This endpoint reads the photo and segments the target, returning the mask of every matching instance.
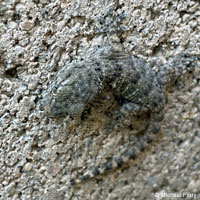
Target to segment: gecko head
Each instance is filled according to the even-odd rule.
[[[52,118],[63,117],[67,115],[69,115],[74,118],[80,116],[83,111],[85,107],[86,106],[82,103],[75,102],[75,103],[68,99],[68,101],[61,101],[56,98],[52,98],[46,97],[41,101],[40,108],[40,109],[44,111],[46,116]]]
[[[44,96],[43,100],[42,100],[40,108],[44,111],[47,117],[60,117],[64,116],[69,115],[74,118],[80,116],[89,100],[91,95],[90,86],[87,78],[85,78],[84,74],[80,73],[72,73],[74,74],[63,79],[57,79],[52,86],[47,92]],[[61,77],[61,74],[57,76]]]

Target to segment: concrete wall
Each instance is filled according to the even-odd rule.
[[[200,195],[200,81],[199,64],[193,73],[184,77],[168,93],[168,101],[165,108],[165,117],[162,123],[162,130],[155,142],[151,145],[133,161],[128,163],[120,169],[88,181],[75,187],[71,187],[69,183],[70,178],[75,177],[80,173],[84,172],[101,163],[105,163],[106,159],[118,154],[128,141],[130,137],[134,137],[134,130],[127,129],[121,130],[105,135],[104,130],[107,119],[106,110],[117,104],[110,93],[100,98],[90,106],[90,110],[84,120],[79,119],[73,120],[67,116],[59,119],[48,119],[39,108],[39,103],[45,90],[51,85],[51,76],[68,63],[84,59],[97,45],[101,45],[106,35],[95,31],[102,26],[97,22],[110,8],[114,8],[116,13],[120,14],[124,11],[126,18],[120,24],[127,29],[119,37],[126,52],[140,57],[148,61],[156,57],[165,62],[173,55],[186,50],[192,53],[200,54],[200,2],[196,0],[157,0],[95,1],[61,0],[54,1],[48,0],[6,0],[0,2],[0,199],[42,200],[85,199],[122,199],[126,200],[139,199],[162,199],[156,197],[157,193],[165,196],[186,191],[185,195]]]

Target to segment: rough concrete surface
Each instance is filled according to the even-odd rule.
[[[130,137],[134,137],[134,130],[130,129],[119,130],[106,135],[104,133],[104,125],[108,118],[106,111],[117,103],[110,94],[102,96],[90,105],[84,117],[73,120],[68,116],[56,119],[47,118],[40,109],[40,101],[44,92],[51,83],[52,76],[66,64],[82,60],[99,45],[102,45],[106,33],[96,31],[102,24],[98,21],[110,8],[114,8],[116,14],[124,12],[126,16],[121,23],[126,30],[118,36],[126,52],[149,61],[157,57],[165,63],[171,56],[186,50],[192,54],[200,55],[200,0],[154,0],[98,1],[58,0],[54,1],[46,0],[6,0],[0,2],[0,199],[12,200],[17,199],[24,200],[29,199],[38,200],[99,199],[113,200],[121,199],[125,200],[160,199],[184,199],[200,199],[200,72],[199,61],[193,73],[186,75],[168,91],[168,100],[165,107],[165,117],[162,123],[161,133],[151,145],[133,161],[128,163],[120,169],[90,180],[82,184],[72,187],[69,180],[101,163],[105,163],[107,159],[118,153]]]

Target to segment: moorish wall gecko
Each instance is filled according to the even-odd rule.
[[[136,157],[138,152],[142,151],[147,144],[152,142],[153,136],[159,132],[159,126],[158,122],[162,120],[164,104],[165,100],[164,95],[166,87],[170,84],[174,82],[187,71],[192,70],[195,66],[196,56],[189,56],[183,53],[173,57],[166,65],[162,66],[160,72],[156,75],[150,66],[141,59],[125,53],[115,51],[112,47],[108,46],[98,50],[85,60],[80,62],[70,64],[61,69],[56,75],[54,80],[49,88],[41,106],[47,117],[57,117],[69,115],[75,118],[81,115],[87,105],[99,94],[106,91],[111,91],[117,97],[123,100],[123,104],[117,112],[120,113],[121,119],[122,120],[129,116],[138,115],[149,112],[151,115],[151,120],[145,134],[142,139],[138,137],[138,143],[130,148],[126,152],[101,166],[96,167],[93,171],[88,172],[76,179],[72,179],[70,183],[74,184],[79,183],[97,175],[102,174],[111,169],[119,167],[125,162]]]

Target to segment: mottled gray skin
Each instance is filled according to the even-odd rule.
[[[100,92],[107,90],[111,90],[113,94],[127,100],[127,109],[131,107],[131,113],[137,114],[149,111],[154,112],[159,112],[163,107],[164,101],[162,88],[150,67],[140,59],[124,53],[114,52],[110,47],[104,47],[92,55],[86,60],[81,62],[70,64],[59,71],[46,97],[45,96],[44,108],[45,112],[48,117],[52,117],[63,116],[67,114],[73,117],[76,117],[82,113],[88,103],[92,101]]]
[[[55,118],[57,117],[69,115],[75,118],[81,115],[87,105],[100,93],[108,91],[112,91],[114,96],[118,99],[122,99],[123,105],[115,112],[122,116],[121,120],[125,119],[130,116],[134,115],[138,116],[144,113],[150,113],[150,121],[144,135],[138,137],[136,141],[130,141],[126,151],[122,154],[115,157],[110,161],[101,166],[97,166],[93,171],[87,172],[83,175],[75,179],[71,179],[71,184],[75,184],[80,183],[98,175],[102,174],[111,169],[120,167],[125,162],[136,157],[138,153],[142,151],[146,145],[152,142],[154,135],[159,132],[159,122],[163,119],[164,98],[164,94],[167,87],[174,82],[187,71],[194,69],[194,61],[198,59],[194,56],[188,56],[184,54],[180,54],[171,59],[166,65],[162,66],[160,72],[156,75],[150,66],[141,59],[127,54],[114,51],[113,48],[108,46],[100,49],[92,54],[85,60],[81,62],[69,64],[58,72],[47,93],[42,103],[41,107],[45,112],[46,116]]]

